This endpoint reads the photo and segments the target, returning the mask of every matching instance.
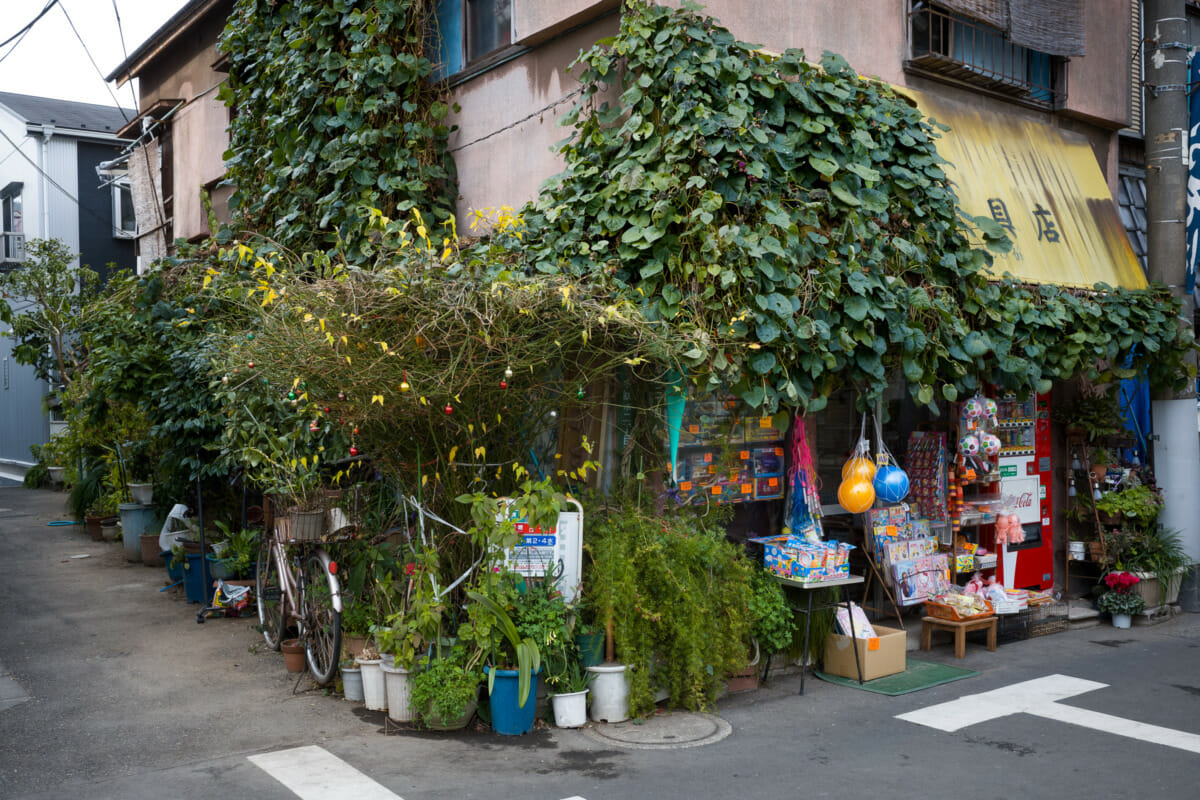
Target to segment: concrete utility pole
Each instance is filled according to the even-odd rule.
[[[1193,330],[1193,300],[1183,292],[1186,263],[1186,188],[1188,173],[1188,150],[1187,57],[1190,38],[1184,0],[1144,0],[1145,143],[1147,168],[1148,278],[1170,286],[1175,296],[1184,302],[1180,323]],[[1164,492],[1166,504],[1160,522],[1166,529],[1179,531],[1181,540],[1193,563],[1200,562],[1200,436],[1198,432],[1195,387],[1192,382],[1183,394],[1157,393],[1152,399],[1152,425],[1155,436],[1153,449],[1156,480]],[[1200,611],[1200,577],[1195,566],[1186,577],[1180,600],[1188,611]]]

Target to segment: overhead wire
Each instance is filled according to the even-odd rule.
[[[161,230],[168,224],[164,204],[160,197],[159,188],[156,184],[150,159],[148,146],[141,148],[145,165],[147,180],[151,192],[156,223],[151,233]],[[126,68],[126,80],[133,98],[135,108],[140,107],[139,99],[133,85],[133,77],[130,69],[128,52],[119,11],[116,0],[112,0],[112,5],[117,26],[124,64]],[[161,166],[163,154],[160,147],[158,155]],[[161,167],[158,178],[161,179]],[[139,135],[138,142],[143,137]]]
[[[36,17],[7,39],[0,43],[0,49],[16,39],[22,37],[56,5],[58,4],[59,0],[48,0],[46,5]]]
[[[99,67],[89,48],[73,22],[65,6],[59,3],[59,8],[62,12],[68,23],[71,29],[75,34],[79,42],[93,67],[96,71],[103,81],[105,76]],[[126,109],[122,107],[114,91],[107,81],[104,81],[105,89],[108,91],[124,121],[129,123],[130,117],[126,114]],[[135,109],[136,107],[136,97],[135,99]]]

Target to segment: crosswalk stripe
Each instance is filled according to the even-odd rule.
[[[250,761],[270,775],[303,800],[404,800],[338,757],[317,746],[306,746],[247,757]]]

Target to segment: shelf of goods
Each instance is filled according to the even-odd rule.
[[[785,440],[790,419],[785,412],[770,416],[743,417],[739,414],[740,402],[734,398],[707,398],[702,400],[690,400],[685,404],[678,434],[678,448],[672,475],[680,503],[713,503],[724,504],[782,499],[785,489]]]

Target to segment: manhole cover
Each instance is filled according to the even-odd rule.
[[[629,721],[613,724],[601,724],[585,729],[584,734],[598,742],[634,749],[680,749],[705,745],[717,742],[727,737],[732,731],[732,727],[726,720],[713,715],[682,712],[672,712],[653,716],[639,722]]]

